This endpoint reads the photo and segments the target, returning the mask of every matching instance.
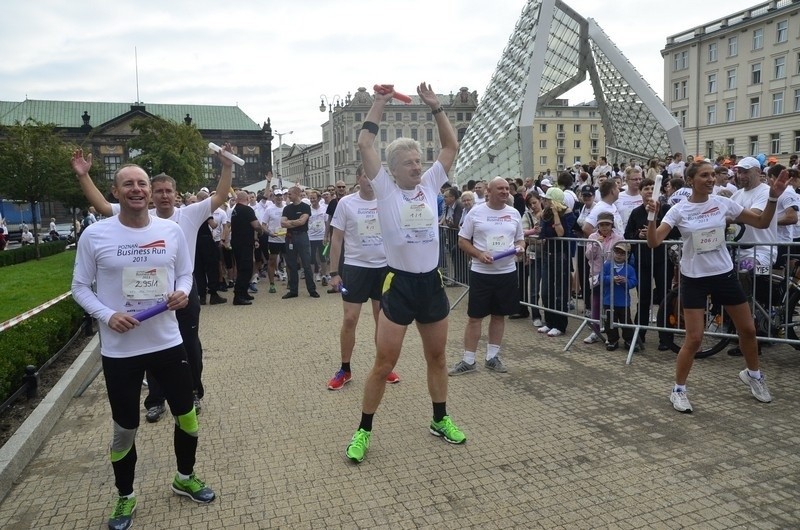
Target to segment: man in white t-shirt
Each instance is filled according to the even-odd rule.
[[[137,502],[133,487],[137,457],[135,438],[139,422],[139,397],[145,369],[162,382],[176,425],[173,444],[178,468],[171,487],[174,492],[201,503],[214,501],[215,493],[194,475],[194,466],[199,430],[193,392],[194,380],[186,359],[175,311],[186,307],[192,284],[192,267],[183,231],[174,223],[150,215],[147,208],[152,188],[146,172],[138,166],[125,165],[116,172],[112,192],[120,204],[118,214],[86,228],[82,235],[75,264],[72,286],[74,299],[99,322],[102,363],[113,421],[113,433],[110,454],[118,495],[109,523],[109,528],[129,528]],[[73,167],[89,170],[90,166],[78,149],[73,158]],[[161,305],[165,308],[147,321],[140,315]]]
[[[760,229],[750,226],[742,225],[736,240],[741,244],[753,246],[747,248],[739,247],[736,254],[736,263],[741,264],[744,259],[755,260],[756,267],[753,267],[757,275],[768,274],[777,256],[776,242],[778,241],[777,228],[778,215],[774,215],[768,228]],[[736,164],[735,168],[740,188],[731,198],[734,202],[759,214],[763,211],[769,198],[770,185],[761,182],[762,172],[760,164],[754,157],[744,157]]]
[[[640,184],[642,180],[641,168],[630,166],[625,171],[626,189],[619,193],[617,200],[615,201],[615,205],[622,219],[623,226],[626,226],[631,212],[643,203],[643,199],[640,190]]]
[[[674,155],[671,163],[667,166],[667,172],[670,178],[674,177],[678,177],[683,178],[686,166],[686,163],[682,159],[682,153],[678,152],[674,154]]]
[[[791,249],[786,245],[793,241],[796,234],[796,225],[799,219],[798,212],[800,208],[800,196],[791,186],[787,186],[779,198],[776,207],[775,216],[777,219],[777,236],[778,240],[781,244],[778,248],[778,254],[776,257],[776,265],[783,268],[786,264],[786,255]],[[774,164],[767,171],[770,186],[774,184],[782,171],[786,169],[782,164]]]
[[[270,285],[269,289],[269,293],[273,294],[277,292],[275,285],[275,276],[278,275],[281,279],[285,279],[285,273],[278,270],[279,260],[285,249],[285,238],[287,230],[281,226],[281,220],[283,213],[284,206],[283,199],[283,191],[277,188],[273,193],[273,200],[270,205],[266,208],[260,221],[264,232],[267,236],[269,254],[267,272]]]
[[[351,380],[352,374],[350,363],[355,343],[355,333],[363,303],[371,300],[377,340],[377,334],[382,286],[387,269],[387,265],[378,213],[378,204],[370,181],[361,165],[356,170],[356,178],[359,188],[357,193],[345,196],[340,199],[330,225],[332,230],[330,254],[332,263],[342,263],[341,271],[331,271],[331,287],[342,293],[343,309],[343,321],[340,333],[341,367],[328,382],[327,389],[338,390]],[[387,377],[387,383],[397,383],[401,380],[392,370]]]
[[[519,309],[519,299],[515,255],[523,253],[525,247],[520,215],[516,209],[506,204],[509,194],[509,185],[503,178],[497,177],[489,182],[487,200],[483,205],[476,206],[466,218],[459,232],[459,249],[472,258],[469,282],[468,321],[464,335],[464,358],[449,371],[450,376],[476,372],[476,352],[481,333],[483,318],[490,316],[488,343],[484,366],[488,370],[503,373],[507,371],[499,356],[505,323],[505,317],[517,313]],[[516,253],[496,260],[493,256],[513,248]]]
[[[425,82],[416,87],[420,102],[429,107],[436,123],[441,145],[437,161],[423,174],[421,158],[422,149],[417,141],[407,138],[396,139],[386,149],[386,162],[391,174],[382,167],[381,158],[374,145],[383,111],[395,92],[390,84],[379,87],[358,138],[358,147],[367,177],[371,180],[378,202],[378,213],[389,271],[384,282],[378,327],[376,360],[365,384],[361,421],[346,450],[346,456],[355,463],[363,461],[369,447],[373,417],[380,403],[388,376],[398,360],[407,328],[414,320],[421,335],[424,355],[427,365],[427,381],[433,407],[433,417],[428,432],[453,444],[463,444],[467,438],[446,413],[447,388],[446,351],[449,305],[439,269],[438,193],[448,176],[458,150],[458,142],[455,131],[436,94]]]
[[[608,212],[613,215],[615,229],[620,233],[624,233],[625,227],[615,205],[617,199],[620,193],[616,182],[612,179],[608,179],[601,183],[599,189],[601,200],[597,202],[588,215],[585,220],[582,227],[583,234],[587,237],[595,231],[597,224],[597,220],[599,213]]]
[[[222,166],[222,170],[215,195],[181,208],[175,208],[177,188],[176,181],[168,175],[162,173],[150,179],[152,201],[155,207],[149,211],[150,215],[176,222],[184,233],[190,263],[194,264],[196,251],[196,239],[199,228],[224,201],[231,186],[232,176],[232,161],[221,153],[216,154]],[[202,345],[199,338],[200,301],[196,286],[193,282],[187,306],[176,313],[182,338],[195,384],[195,406],[198,411],[201,409],[204,390],[202,383]],[[79,184],[85,196],[97,211],[105,217],[118,214],[121,205],[109,203],[95,185],[88,173],[92,163],[91,153],[84,159],[82,150],[77,150],[72,160],[72,166],[78,177]],[[145,400],[146,418],[148,422],[157,422],[166,409],[164,405],[165,397],[159,382],[148,378],[148,395]],[[232,152],[231,144],[225,143],[223,151]]]
[[[599,180],[602,175],[606,177],[613,172],[613,168],[609,163],[608,165],[607,157],[601,156],[599,159],[599,163],[592,173],[593,180],[595,186],[599,186],[601,181]]]

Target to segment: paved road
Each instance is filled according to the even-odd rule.
[[[342,309],[335,295],[287,300],[261,292],[252,307],[208,306],[203,310],[201,334],[205,348],[207,398],[202,413],[197,471],[220,495],[211,506],[199,506],[169,492],[173,468],[170,420],[140,426],[137,442],[139,457],[136,491],[140,501],[134,524],[139,528],[466,528],[800,528],[800,353],[785,347],[767,349],[762,360],[776,401],[759,405],[736,376],[742,361],[721,354],[696,364],[689,384],[695,414],[675,413],[668,400],[675,355],[650,348],[626,367],[623,354],[580,343],[563,353],[566,339],[538,336],[528,321],[509,321],[503,356],[511,371],[503,375],[485,371],[450,379],[449,411],[470,438],[465,446],[450,446],[427,432],[431,411],[419,338],[410,331],[398,367],[402,383],[389,387],[376,419],[372,446],[366,461],[357,467],[344,459],[344,448],[359,421],[363,382],[373,355],[371,315],[363,315],[353,362],[354,380],[340,392],[329,392],[324,385],[338,365],[338,331]],[[107,450],[112,429],[101,375],[82,397],[74,399],[48,440],[0,507],[0,528],[103,528],[115,493]],[[463,303],[451,315],[448,363],[457,362],[465,320]]]

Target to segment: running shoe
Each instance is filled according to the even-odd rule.
[[[500,373],[506,373],[507,371],[506,367],[503,364],[498,355],[494,357],[485,361],[484,365],[486,369]]]
[[[249,285],[249,291],[253,293],[258,293],[258,289],[256,284],[255,282],[251,282]]]
[[[556,337],[562,335],[563,333],[562,331],[556,328],[552,328],[547,332],[547,336],[552,337]]]
[[[212,502],[215,498],[215,493],[201,481],[193,472],[188,479],[182,480],[176,475],[171,486],[172,491],[179,495],[186,496],[195,502],[205,504]]]
[[[342,388],[346,383],[350,382],[352,377],[351,372],[346,372],[340,369],[335,374],[328,382],[327,387],[330,390],[338,390]]]
[[[444,416],[440,422],[432,421],[429,428],[430,433],[435,436],[444,438],[448,442],[452,444],[462,444],[466,442],[466,435],[454,424],[449,416]]]
[[[535,318],[533,321],[533,326],[538,328],[542,326],[543,326],[543,321],[540,319],[542,318]]]
[[[145,417],[147,422],[153,423],[158,422],[166,410],[165,406],[162,404],[148,408]]]
[[[108,528],[111,530],[126,530],[132,527],[132,520],[137,504],[136,497],[118,497],[113,511],[108,521]]]
[[[276,293],[277,291],[274,283],[271,283],[268,292],[272,294]]]
[[[600,337],[595,333],[593,332],[582,341],[586,344],[592,344],[596,343],[600,341]]]
[[[451,376],[455,376],[475,372],[477,372],[476,363],[471,364],[461,359],[452,369],[449,370],[448,375]]]
[[[760,379],[756,379],[749,375],[747,369],[740,371],[739,376],[740,380],[750,387],[752,395],[759,401],[764,403],[768,403],[772,401],[772,398],[767,386],[763,373]]]
[[[346,456],[355,463],[359,463],[363,461],[369,448],[371,435],[371,431],[367,431],[363,429],[359,428],[353,436],[346,450]]]
[[[693,410],[692,406],[688,399],[686,391],[673,391],[671,393],[670,400],[673,405],[673,408],[678,411],[684,413],[691,413]]]
[[[386,382],[389,384],[395,384],[400,382],[400,379],[397,373],[393,371],[387,376]]]
[[[538,333],[547,333],[552,329],[546,325],[540,326],[537,330]]]

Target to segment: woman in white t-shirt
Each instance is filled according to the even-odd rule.
[[[747,368],[739,373],[740,379],[750,386],[753,397],[762,402],[771,402],[771,397],[764,378],[759,369],[756,335],[752,314],[725,245],[726,222],[730,221],[762,228],[768,227],[774,214],[777,200],[786,187],[789,174],[782,174],[771,187],[769,201],[765,209],[759,214],[743,207],[729,199],[713,194],[715,181],[714,168],[709,162],[704,161],[688,167],[685,174],[686,186],[692,190],[690,196],[672,207],[657,228],[655,221],[648,221],[647,240],[649,248],[655,248],[661,244],[673,227],[679,228],[683,241],[681,262],[681,289],[686,331],[686,337],[677,358],[675,385],[671,394],[672,407],[681,412],[692,412],[692,407],[686,395],[686,383],[694,358],[703,338],[707,297],[711,296],[712,303],[725,308],[735,324]],[[651,199],[646,206],[649,212],[658,212],[659,203]]]

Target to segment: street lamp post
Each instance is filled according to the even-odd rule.
[[[335,160],[334,162],[335,152],[334,135],[333,116],[334,108],[341,106],[343,102],[342,98],[338,95],[333,96],[333,98],[329,100],[325,95],[320,95],[321,100],[319,108],[320,112],[325,112],[327,106],[329,117],[329,139],[330,143],[329,154],[329,185],[335,185],[336,180],[335,171]]]
[[[277,131],[273,131],[273,134],[277,136],[279,140],[279,144],[278,148],[279,150],[278,157],[279,155],[278,166],[278,171],[279,185],[282,189],[283,185],[282,180],[282,136],[289,135],[293,134],[293,131],[285,132],[286,133],[281,133]]]

